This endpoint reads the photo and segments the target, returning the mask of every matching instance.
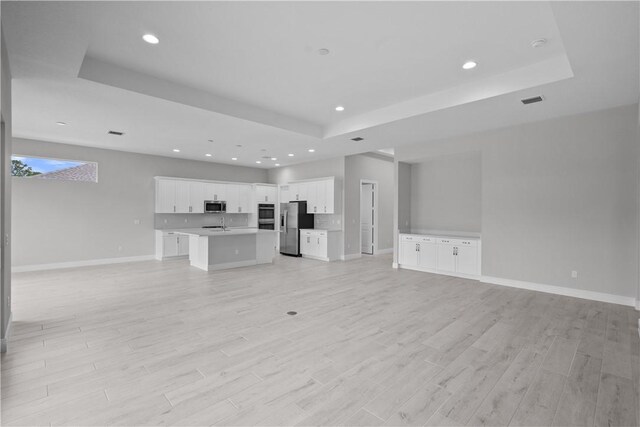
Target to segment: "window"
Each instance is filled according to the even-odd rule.
[[[32,179],[41,179],[60,180],[90,182],[97,182],[98,165],[94,162],[90,162],[73,160],[65,160],[46,158],[20,156],[14,155],[12,158],[12,176],[21,177]]]

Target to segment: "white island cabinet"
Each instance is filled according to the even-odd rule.
[[[191,266],[207,271],[235,268],[260,264],[272,263],[276,253],[276,231],[251,228],[243,229],[229,229],[225,231],[213,229],[182,229],[174,232],[189,236],[189,258]]]
[[[411,234],[399,234],[398,267],[460,277],[478,279],[481,274],[481,242],[479,238],[471,237],[454,237]]]

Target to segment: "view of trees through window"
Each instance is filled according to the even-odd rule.
[[[29,178],[78,181],[91,182],[97,182],[97,163],[91,162],[34,157],[18,156],[13,155],[12,158],[12,176]]]

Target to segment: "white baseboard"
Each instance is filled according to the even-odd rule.
[[[152,255],[146,255],[142,256],[125,257],[113,258],[108,258],[89,260],[66,262],[46,264],[32,265],[20,266],[12,267],[12,272],[18,273],[23,272],[27,272],[49,270],[70,268],[101,265],[124,263],[145,261],[154,260],[156,256]]]
[[[215,271],[220,270],[237,268],[264,264],[268,264],[273,262],[273,260],[266,262],[259,262],[256,260],[245,260],[243,261],[225,263],[219,264],[209,265],[207,271]]]
[[[376,251],[375,255],[379,255],[393,253],[393,247],[389,248],[381,249],[376,250]]]
[[[508,279],[499,278],[487,276],[482,276],[480,281],[486,283],[524,289],[584,299],[635,307],[638,303],[636,298],[591,291],[537,283]]]
[[[392,264],[392,268],[394,269],[398,269],[399,266],[398,263],[394,262]]]
[[[11,313],[9,317],[9,318],[6,331],[4,337],[0,339],[0,353],[6,353],[8,350],[8,342],[11,334],[12,318],[13,313]]]
[[[358,253],[359,254],[352,254],[342,255],[340,258],[341,260],[346,261],[358,259],[362,257],[362,255]]]
[[[302,254],[301,257],[303,258],[316,260],[321,261],[328,262],[332,261],[327,257],[321,257],[310,255]]]

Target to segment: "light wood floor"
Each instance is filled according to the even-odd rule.
[[[638,425],[640,360],[636,310],[626,307],[483,284],[478,282],[390,268],[391,257],[385,256],[346,262],[327,263],[282,257],[273,265],[208,273],[189,267],[186,261],[151,262],[16,274],[14,278],[14,321],[9,353],[2,357],[2,420],[5,425],[404,425]]]

